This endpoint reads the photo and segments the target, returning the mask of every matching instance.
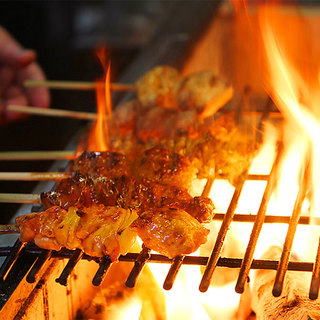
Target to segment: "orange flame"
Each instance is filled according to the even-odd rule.
[[[96,122],[94,124],[90,133],[89,140],[87,148],[88,151],[104,151],[108,150],[109,146],[108,118],[110,119],[112,107],[111,97],[110,80],[110,61],[107,66],[106,71],[105,77],[104,86],[101,86],[101,81],[96,81],[96,93],[97,109],[98,109]],[[105,61],[106,54],[104,49],[98,51],[98,56],[101,62]]]
[[[290,129],[291,141],[294,135],[298,135],[297,139],[295,143],[301,145],[300,152],[302,164],[312,154],[313,158],[310,162],[313,164],[311,181],[313,190],[312,209],[312,214],[319,216],[320,212],[320,204],[318,200],[320,189],[319,183],[320,175],[319,165],[320,157],[320,145],[318,139],[320,132],[319,110],[320,96],[319,74],[320,70],[320,54],[315,49],[318,47],[313,43],[305,21],[290,7],[291,12],[289,13],[278,7],[264,7],[260,12],[259,18],[270,76],[267,85],[271,95],[286,119]]]

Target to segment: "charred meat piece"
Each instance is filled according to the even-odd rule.
[[[56,188],[55,191],[45,192],[41,193],[41,200],[43,205],[47,208],[54,206],[58,206],[64,209],[67,209],[72,206],[83,206],[81,205],[89,206],[95,200],[96,196],[94,193],[93,181],[78,173],[73,176],[62,180],[61,181]]]
[[[20,229],[20,241],[32,241],[40,247],[51,250],[59,250],[63,247],[70,249],[79,248],[89,255],[98,257],[109,255],[113,261],[117,259],[119,255],[126,252],[131,246],[135,240],[135,233],[131,230],[127,228],[137,216],[129,210],[113,207],[108,207],[101,205],[93,205],[88,208],[82,208],[70,207],[67,211],[56,206],[39,213],[33,213],[18,217],[16,223]]]
[[[201,225],[198,221],[183,210],[170,209],[166,208],[161,210],[144,212],[138,219],[134,221],[131,227],[137,231],[138,235],[142,240],[146,246],[154,250],[171,258],[173,258],[177,256],[191,253],[197,250],[200,245],[206,242],[209,231]]]
[[[133,173],[142,179],[149,179],[161,184],[183,188],[188,188],[193,180],[196,178],[197,169],[192,164],[190,160],[176,153],[170,153],[165,148],[155,147],[137,155],[137,158],[133,165]]]
[[[164,207],[170,208],[183,209],[202,223],[206,223],[212,221],[214,206],[210,198],[202,197],[193,197],[188,193],[186,189],[173,186],[163,185],[159,184],[154,181],[145,179],[140,181],[136,181],[129,177],[123,176],[110,179],[100,177],[93,179],[77,174],[73,177],[62,180],[55,191],[47,192],[41,194],[42,203],[48,208],[54,206],[58,206],[66,210],[72,206],[80,208],[84,207],[88,208],[94,204],[102,204],[106,206],[115,206],[127,209],[128,208],[142,212]]]
[[[165,208],[180,209],[185,211],[196,219],[201,223],[207,223],[211,221],[214,215],[214,206],[210,198],[202,197],[193,197],[188,193],[186,189],[180,188],[173,186],[161,185],[149,180],[144,180],[136,183],[134,190],[132,200],[133,198],[132,204],[139,214],[152,210],[158,210],[161,208]]]
[[[129,175],[130,171],[130,167],[126,157],[122,154],[115,152],[111,152],[107,151],[103,152],[88,152],[86,151],[81,154],[74,162],[70,170],[72,172],[77,172],[77,171],[83,175],[87,175],[93,178],[98,176],[102,176],[108,178],[118,177],[124,175]]]
[[[84,176],[78,173],[76,173],[73,177],[64,179],[60,182],[55,191],[45,192],[41,193],[41,198],[42,202],[46,208],[54,206],[58,206],[67,210],[70,206],[83,207],[88,207],[95,203],[99,203],[108,206],[118,206],[124,208],[130,207],[131,197],[131,190],[134,186],[132,179],[126,176],[122,176],[110,178],[104,177],[97,177],[94,179]]]

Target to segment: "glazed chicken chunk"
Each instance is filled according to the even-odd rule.
[[[20,229],[20,240],[24,242],[32,241],[41,248],[52,250],[59,250],[64,247],[70,249],[80,249],[92,256],[99,257],[107,255],[114,261],[122,254],[126,253],[134,243],[136,234],[128,227],[137,216],[129,210],[115,207],[108,207],[101,205],[93,205],[88,208],[69,207],[68,211],[56,206],[52,207],[43,212],[24,215],[17,218],[16,223]]]
[[[206,242],[209,230],[205,228],[194,218],[184,211],[175,209],[166,208],[164,209],[144,212],[138,219],[133,222],[131,228],[135,229],[146,246],[154,250],[171,258],[182,255],[189,254],[197,250],[200,245]]]

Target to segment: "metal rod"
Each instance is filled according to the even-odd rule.
[[[65,267],[62,272],[59,278],[56,279],[56,282],[60,283],[62,285],[66,286],[67,284],[67,280],[69,276],[78,262],[82,257],[83,253],[82,250],[78,249],[75,249],[70,259]]]
[[[10,251],[5,260],[2,264],[0,270],[0,281],[2,281],[2,283],[10,270],[12,266],[17,259],[20,252],[26,245],[26,243],[22,243],[19,239],[17,239],[13,246],[10,249]]]
[[[288,224],[290,221],[290,216],[283,216],[267,215],[266,214],[264,223],[283,223]],[[233,217],[233,221],[236,222],[253,222],[257,219],[257,215],[245,214],[235,214]],[[300,216],[298,223],[304,225],[309,225],[311,222],[311,218],[308,216]],[[214,216],[213,220],[223,220],[226,214],[222,213],[218,213]],[[312,221],[316,225],[320,225],[320,218],[316,218],[312,219]]]
[[[125,284],[127,287],[132,288],[134,287],[137,279],[146,263],[150,258],[150,253],[151,249],[147,248],[144,244],[143,247],[137,258],[131,271],[129,275]]]
[[[205,185],[201,195],[204,197],[209,197],[214,181],[214,178],[211,178],[211,177],[207,179],[206,185]]]
[[[34,283],[36,280],[36,278],[40,270],[46,262],[50,259],[52,251],[48,250],[42,250],[44,251],[40,254],[35,263],[32,267],[27,276],[26,279],[28,283]]]
[[[302,176],[303,180],[298,192],[289,224],[282,252],[279,263],[272,292],[275,297],[279,297],[283,289],[283,285],[288,265],[294,238],[299,220],[300,215],[304,199],[305,199],[308,188],[307,184],[309,175],[309,169],[310,169],[308,160],[306,162],[306,166],[304,172]]]
[[[290,220],[290,216],[284,216],[266,215],[264,223],[274,223],[289,224]],[[244,214],[234,214],[232,221],[235,222],[246,222],[251,223],[255,221],[258,215]],[[5,234],[20,233],[19,227],[15,225],[0,225],[0,235]],[[311,223],[311,218],[308,216],[300,216],[297,224],[304,225],[308,225]],[[218,221],[224,220],[226,214],[222,213],[216,213],[213,220]],[[320,218],[314,218],[312,221],[315,225],[320,225]],[[0,254],[1,256],[1,251]]]
[[[311,300],[315,300],[318,298],[320,281],[320,239],[319,242],[317,253],[311,280],[309,292],[309,297]]]
[[[271,260],[253,259],[251,269],[260,269],[277,270],[279,261],[275,260]],[[312,272],[313,270],[314,263],[310,262],[302,262],[290,261],[288,265],[288,270],[293,271],[307,271]],[[238,258],[224,258],[220,257],[217,264],[218,267],[236,268],[240,268],[242,259]],[[185,256],[182,264],[187,265],[195,265],[206,266],[209,258],[204,256]],[[157,254],[150,254],[150,258],[148,259],[148,263],[157,263],[172,264],[173,260],[163,255]],[[70,259],[75,251],[69,250],[64,250],[62,251],[52,251],[52,258],[65,259]],[[138,259],[139,253],[127,253],[126,255],[118,257],[120,262],[134,262]],[[27,246],[21,254],[30,255],[40,255],[43,251],[43,249],[36,247]],[[8,256],[12,248],[13,247],[0,247],[0,256]],[[81,258],[90,261],[100,262],[100,258],[98,258],[83,254]]]
[[[179,256],[174,258],[163,285],[163,288],[166,290],[170,290],[172,287],[179,271],[182,264],[185,256]]]
[[[213,249],[208,263],[206,267],[202,278],[199,287],[199,291],[203,292],[207,291],[210,285],[213,274],[219,258],[226,235],[234,215],[238,202],[240,196],[246,179],[247,172],[245,172],[240,178],[239,182],[235,190],[227,211],[225,215],[221,226]]]
[[[94,286],[98,286],[102,283],[105,278],[110,267],[112,263],[112,262],[109,256],[106,256],[100,259],[102,260],[100,261],[98,270],[95,275],[92,281],[92,283]]]
[[[282,159],[283,149],[282,143],[280,143],[278,147],[278,153],[271,170],[270,177],[266,186],[258,212],[257,217],[254,223],[247,248],[242,263],[239,274],[235,289],[237,293],[243,293],[245,285],[253,258],[253,256],[258,239],[264,222],[266,210],[273,190],[275,186],[278,173],[278,168]]]

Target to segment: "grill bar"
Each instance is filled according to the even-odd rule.
[[[315,262],[314,267],[312,274],[312,277],[310,285],[309,293],[309,297],[312,301],[318,298],[320,281],[320,242],[319,240],[319,244]]]
[[[6,258],[2,265],[0,269],[0,281],[2,281],[3,282],[6,276],[17,259],[21,251],[26,245],[26,243],[22,243],[19,239],[17,239]]]
[[[254,259],[253,258],[251,268],[254,269],[260,269],[277,270],[279,262],[278,260]],[[310,262],[304,262],[290,261],[288,265],[288,271],[305,271],[312,272],[313,270],[314,263]],[[243,259],[239,258],[230,258],[220,257],[217,263],[217,267],[240,268]],[[184,265],[193,265],[206,266],[209,259],[207,256],[185,256],[182,263]],[[173,260],[161,254],[150,254],[150,257],[147,262],[150,263],[160,263],[171,264]],[[52,251],[52,258],[65,259],[70,259],[73,255],[74,251],[70,250],[57,251]],[[31,248],[26,248],[21,254],[21,256],[39,256],[44,249],[35,247]],[[135,262],[141,253],[127,253],[126,255],[122,255],[118,258],[120,262]],[[81,259],[89,261],[94,261],[99,264],[100,259],[84,254],[83,253]],[[2,257],[10,253],[10,246],[2,248]]]
[[[99,268],[94,277],[92,281],[92,284],[95,286],[99,286],[103,281],[106,276],[109,269],[112,263],[111,259],[107,256],[102,258],[99,264]]]
[[[67,264],[59,277],[59,278],[56,279],[56,282],[60,283],[62,285],[66,286],[67,284],[67,280],[69,276],[78,262],[82,257],[83,253],[80,249],[77,249],[73,251],[72,255],[69,260]]]
[[[279,297],[282,291],[283,287],[284,280],[286,273],[288,265],[294,238],[298,224],[299,218],[301,211],[303,202],[306,196],[307,190],[307,184],[309,173],[309,168],[310,170],[309,164],[307,164],[303,178],[302,186],[299,189],[291,217],[285,241],[280,259],[279,266],[276,275],[272,293],[275,297]]]
[[[34,265],[33,265],[26,278],[27,282],[32,283],[36,282],[36,278],[40,270],[43,266],[50,258],[51,257],[52,251],[48,250],[43,250],[42,252],[37,259]]]
[[[213,273],[217,264],[227,232],[232,221],[233,217],[235,211],[242,191],[247,173],[245,173],[240,179],[238,185],[235,190],[228,209],[221,226],[213,249],[207,266],[204,272],[199,288],[200,291],[203,292],[207,291],[211,281]]]
[[[179,256],[174,258],[171,266],[169,270],[166,278],[164,282],[163,287],[166,290],[170,290],[172,287],[179,271],[185,257],[186,256]]]
[[[170,290],[172,287],[179,271],[181,266],[184,259],[184,256],[177,256],[179,257],[175,257],[168,272],[167,276],[162,287],[166,290]],[[210,177],[211,178],[208,178],[204,188],[202,192],[202,196],[207,197],[209,197],[214,181],[214,178]]]
[[[237,293],[243,293],[245,285],[253,258],[253,256],[258,239],[264,222],[267,206],[271,196],[273,190],[276,184],[276,180],[278,173],[279,164],[282,159],[283,147],[282,142],[278,146],[278,150],[277,155],[271,170],[270,176],[263,195],[256,219],[253,226],[249,241],[240,270],[238,278],[235,289]]]
[[[143,244],[142,249],[137,258],[135,261],[134,265],[127,279],[126,283],[125,283],[127,287],[132,288],[134,287],[137,279],[146,263],[150,258],[150,252],[151,250],[144,245]]]

